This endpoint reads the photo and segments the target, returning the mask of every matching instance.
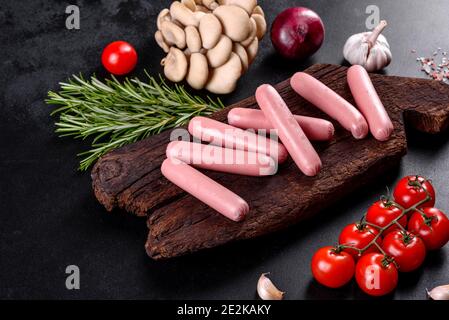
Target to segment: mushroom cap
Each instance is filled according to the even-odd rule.
[[[254,9],[252,13],[253,14],[259,14],[263,16],[264,18],[265,16],[265,14],[262,8],[258,5],[254,8]]]
[[[257,54],[259,46],[259,42],[257,37],[255,37],[253,41],[250,45],[246,47],[247,54],[248,54],[249,61],[250,65],[254,60]]]
[[[230,58],[227,63],[218,68],[213,69],[210,71],[210,75],[209,80],[206,86],[206,89],[211,92],[217,94],[227,94],[231,92],[235,89],[237,82],[241,75],[242,71],[242,65],[240,59],[238,55],[232,52]]]
[[[187,46],[192,53],[200,51],[202,47],[202,43],[200,35],[197,29],[193,26],[187,26],[185,29],[186,38],[186,42]]]
[[[248,70],[249,64],[249,60],[248,55],[246,50],[242,45],[238,43],[234,43],[233,48],[233,52],[238,55],[241,61],[242,65],[242,73],[246,72]]]
[[[222,34],[222,26],[218,18],[212,13],[208,13],[203,16],[200,21],[199,30],[204,48],[209,49],[213,48],[219,41]]]
[[[224,33],[226,35],[235,42],[239,42],[244,40],[248,38],[250,31],[250,22],[249,17],[245,10],[237,6],[231,5],[224,5],[220,6],[213,11],[214,15],[219,19],[223,27]]]
[[[164,38],[169,45],[175,45],[180,49],[181,49],[185,48],[186,44],[186,39],[184,30],[180,27],[174,23],[170,21],[163,21],[161,25],[161,27],[160,31],[161,31]]]
[[[202,0],[202,3],[203,5],[211,10],[213,10],[219,6],[219,4],[214,0]]]
[[[206,58],[203,54],[199,53],[192,53],[190,57],[190,64],[189,69],[186,80],[191,87],[195,89],[199,90],[203,89],[207,82],[209,77],[209,68],[208,63]]]
[[[197,11],[196,10],[196,4],[194,0],[181,0],[181,3],[186,7],[193,12]]]
[[[254,14],[250,17],[256,22],[257,28],[257,37],[260,41],[263,38],[267,30],[267,25],[265,19],[262,15],[258,14]]]
[[[245,47],[249,46],[257,35],[257,25],[255,20],[251,17],[250,20],[250,33],[248,37],[248,38],[241,42],[239,43]]]
[[[163,61],[164,69],[164,73],[167,78],[168,79],[173,82],[178,82],[182,81],[185,77],[187,73],[188,65],[187,59],[184,53],[180,49],[173,47],[171,47],[169,52],[167,56]]]
[[[171,21],[170,11],[168,8],[164,8],[159,14],[157,18],[157,27],[159,31],[161,29],[161,25],[163,21]]]
[[[240,7],[245,10],[248,14],[249,15],[251,15],[254,9],[257,5],[257,0],[218,0],[218,3],[221,5],[234,5]]]
[[[224,64],[228,61],[232,51],[233,45],[232,41],[225,35],[221,35],[220,39],[215,47],[207,51],[206,55],[208,59],[210,67],[214,68],[218,68]]]
[[[158,45],[162,48],[165,53],[168,53],[170,48],[169,47],[167,43],[166,43],[162,33],[159,29],[155,34],[155,39]]]
[[[170,14],[172,18],[173,19],[179,22],[184,26],[192,25],[194,26],[198,26],[199,21],[195,18],[194,13],[188,8],[185,5],[178,1],[175,1],[171,4],[170,9]]]

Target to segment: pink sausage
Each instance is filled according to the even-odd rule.
[[[274,159],[264,154],[260,154],[239,150],[222,148],[217,146],[194,143],[183,141],[173,141],[167,146],[166,154],[168,158],[175,158],[180,160],[195,167],[203,169],[222,172],[250,176],[261,176],[274,175],[277,171],[277,166]]]
[[[303,131],[291,112],[277,91],[271,85],[261,85],[256,92],[256,99],[265,116],[278,131],[279,136],[290,154],[297,165],[304,174],[310,176],[314,176],[321,170],[321,161],[317,153],[310,142],[305,135]]]
[[[378,95],[366,70],[362,67],[358,65],[353,65],[348,71],[347,80],[352,93],[357,105],[368,122],[371,133],[377,140],[384,141],[388,140],[393,132],[394,128],[393,124]]]
[[[243,220],[246,215],[249,211],[249,206],[246,201],[234,193],[180,160],[172,159],[166,159],[162,164],[161,170],[163,175],[170,181],[179,187],[226,217],[236,222]]]
[[[362,139],[366,137],[369,131],[367,122],[361,113],[351,104],[331,89],[315,78],[303,72],[298,72],[292,77],[290,82],[293,89],[305,99],[336,120],[357,139]]]
[[[191,135],[198,139],[205,142],[231,149],[235,149],[265,154],[273,158],[278,160],[278,163],[282,163],[288,158],[288,153],[284,146],[276,141],[269,139],[264,136],[256,134],[250,131],[246,131],[205,117],[195,117],[190,121],[188,129]]]
[[[267,131],[274,129],[270,122],[265,117],[261,110],[244,108],[233,108],[228,114],[228,123],[233,126],[243,129],[253,129],[258,130],[262,129]],[[295,119],[303,130],[306,135],[310,140],[317,141],[329,141],[333,139],[334,133],[334,127],[332,123],[326,120],[317,118],[295,115],[294,114]]]

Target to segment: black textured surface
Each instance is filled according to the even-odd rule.
[[[436,137],[409,132],[409,152],[399,168],[387,176],[379,177],[378,183],[355,194],[318,218],[284,232],[253,241],[244,242],[169,261],[155,262],[147,257],[143,247],[147,233],[145,221],[120,212],[109,214],[97,203],[92,193],[89,174],[76,172],[78,160],[74,155],[87,147],[86,143],[56,138],[49,108],[42,102],[48,90],[57,88],[57,83],[76,73],[105,75],[100,64],[101,49],[111,41],[121,39],[131,42],[139,52],[138,75],[144,67],[157,74],[162,54],[152,39],[155,28],[155,17],[170,1],[130,0],[126,1],[74,1],[81,9],[81,30],[65,29],[65,7],[71,3],[63,1],[1,1],[0,10],[1,41],[0,104],[0,298],[56,298],[245,299],[255,299],[255,286],[260,272],[271,272],[276,284],[286,292],[286,299],[366,299],[354,283],[340,290],[326,289],[312,281],[308,263],[314,251],[321,246],[335,243],[342,227],[360,217],[365,209],[402,175],[419,173],[432,178],[438,191],[437,206],[449,211],[449,133]],[[368,4],[377,4],[390,25],[385,34],[391,43],[394,59],[386,74],[409,76],[422,76],[415,60],[417,54],[429,55],[439,47],[449,51],[449,4],[444,0],[426,2],[415,0],[384,1],[334,0],[278,1],[259,1],[265,9],[269,24],[282,9],[299,4],[312,8],[322,16],[327,30],[326,41],[319,53],[303,64],[285,62],[272,52],[269,36],[263,40],[258,58],[250,70],[240,81],[238,90],[224,100],[229,103],[251,95],[257,86],[265,82],[275,83],[315,62],[342,63],[342,47],[348,35],[365,30],[365,9]],[[401,275],[399,287],[389,299],[425,299],[424,289],[449,282],[449,247],[428,256],[424,268],[414,274]],[[81,271],[81,289],[69,291],[65,287],[65,267],[70,264],[78,265]]]

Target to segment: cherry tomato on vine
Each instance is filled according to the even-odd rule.
[[[424,200],[427,196],[427,191],[432,198],[419,206],[419,208],[428,207],[433,207],[435,203],[435,191],[430,181],[420,176],[408,176],[401,179],[396,186],[393,193],[394,198],[396,202],[404,208],[407,209],[411,207],[419,202]]]
[[[408,224],[408,230],[422,238],[425,245],[428,250],[437,250],[443,247],[449,240],[449,219],[443,212],[435,208],[423,208],[422,211],[425,215],[424,218],[420,212],[414,212],[411,217]]]
[[[105,68],[111,73],[115,75],[124,75],[130,73],[135,67],[137,63],[137,53],[133,46],[128,43],[124,41],[116,41],[111,43],[103,50],[102,57],[102,63]]]
[[[382,254],[376,253],[371,253],[361,257],[356,266],[355,275],[356,281],[360,288],[366,293],[373,296],[382,296],[391,293],[396,288],[398,281],[398,271],[392,262]]]
[[[323,285],[332,288],[338,288],[343,286],[349,282],[352,278],[354,276],[355,264],[353,257],[349,254],[347,252],[341,251],[334,247],[328,246],[320,249],[316,252],[312,259],[311,265],[312,273],[316,280]]]
[[[368,210],[366,216],[366,221],[372,224],[376,225],[380,227],[385,227],[391,222],[397,218],[402,214],[402,211],[398,208],[390,201],[385,199],[375,202]],[[398,225],[393,225],[383,232],[384,236],[389,233],[399,229]],[[407,219],[406,214],[398,220],[400,226],[406,227],[407,223]]]
[[[358,223],[354,223],[345,227],[342,231],[339,237],[339,241],[340,245],[348,245],[359,249],[363,249],[378,235],[379,231],[374,228],[370,226]],[[347,247],[344,251],[352,255],[356,262],[360,257],[358,251]],[[378,249],[374,243],[362,254],[374,252],[378,252]],[[382,242],[381,236],[376,241],[380,246]]]
[[[399,271],[404,272],[408,272],[413,271],[420,267],[424,261],[426,254],[426,248],[424,242],[417,236],[411,233],[398,230],[390,233],[383,239],[382,248],[386,254],[394,258],[399,267]]]

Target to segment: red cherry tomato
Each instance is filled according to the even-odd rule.
[[[382,247],[386,254],[394,258],[399,267],[399,271],[404,272],[408,272],[413,271],[420,267],[424,261],[426,254],[426,248],[424,242],[418,237],[410,233],[398,230],[388,234],[383,240]]]
[[[387,200],[380,200],[373,204],[368,210],[366,216],[366,221],[377,226],[382,227],[386,226],[395,219],[399,217],[402,213],[402,211],[394,205],[394,204]],[[399,229],[398,225],[393,225],[383,232],[383,236],[389,233]],[[403,217],[398,220],[399,224],[406,228],[407,222],[407,218],[405,214]]]
[[[397,203],[406,209],[410,208],[417,203],[424,200],[427,196],[427,191],[432,198],[419,206],[420,208],[427,207],[433,207],[435,204],[435,191],[430,181],[429,181],[422,177],[418,176],[408,176],[401,179],[398,183],[394,190],[393,195],[396,202]]]
[[[443,212],[435,208],[423,208],[422,210],[425,215],[425,218],[418,212],[414,212],[411,217],[408,224],[408,230],[417,235],[423,240],[425,245],[428,250],[437,250],[443,247],[449,240],[449,219]]]
[[[361,224],[354,223],[345,227],[342,231],[339,237],[339,243],[342,245],[348,245],[360,249],[362,249],[368,245],[376,236],[379,232],[373,227]],[[358,251],[353,249],[344,249],[344,251],[352,255],[356,262],[360,256]],[[372,244],[364,253],[378,252],[378,249],[375,244]],[[382,242],[381,236],[376,241],[380,246]]]
[[[371,253],[361,257],[356,266],[355,275],[356,281],[360,288],[366,293],[373,296],[382,296],[391,292],[396,288],[398,281],[398,273],[396,268],[392,262],[387,259],[384,255],[377,253]]]
[[[128,43],[124,41],[116,41],[111,43],[103,50],[102,57],[102,63],[105,68],[111,73],[115,75],[124,75],[130,73],[135,67],[137,63],[137,53],[135,49]]]
[[[323,247],[316,252],[312,259],[311,265],[312,273],[316,280],[323,285],[332,288],[338,288],[343,286],[349,282],[354,275],[355,263],[351,255],[343,251],[339,252],[336,248],[328,246],[330,247]]]

